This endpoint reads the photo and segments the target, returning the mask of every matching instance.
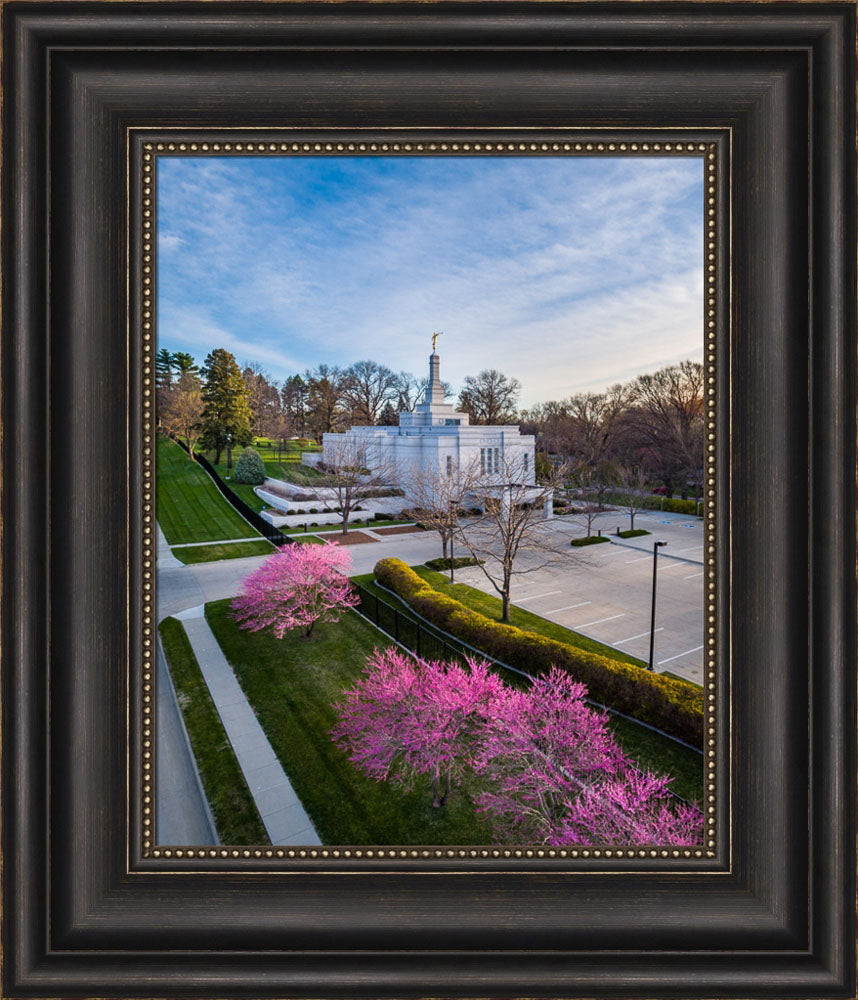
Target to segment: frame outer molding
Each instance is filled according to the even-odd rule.
[[[2,699],[3,996],[608,996],[855,997],[855,293],[854,4],[519,4],[359,5],[13,3],[3,5],[3,197],[2,398]],[[126,339],[125,130],[218,124],[305,127],[557,128],[580,125],[719,129],[733,218],[730,325],[719,330],[718,477],[718,646],[733,653],[730,748],[719,731],[719,772],[730,762],[733,854],[696,867],[678,863],[605,864],[600,874],[583,865],[470,864],[468,874],[443,861],[431,875],[352,864],[339,876],[312,862],[286,876],[213,863],[196,875],[128,854],[125,829],[127,705],[140,650],[139,345]],[[808,545],[795,544],[785,525],[807,526]]]

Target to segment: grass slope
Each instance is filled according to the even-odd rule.
[[[619,742],[641,769],[673,776],[672,790],[684,798],[701,802],[703,795],[703,776],[702,757],[694,751],[683,747],[671,739],[651,730],[635,721],[612,715],[610,719],[611,728]],[[410,621],[418,621],[407,607],[390,594],[376,585],[373,574],[363,574],[351,577],[354,582],[376,595]],[[518,686],[529,683],[517,675],[501,669],[500,674],[506,682]],[[422,627],[443,641],[451,642],[429,623],[421,622]],[[423,574],[420,568],[414,567],[415,571]],[[547,626],[553,624],[541,619]]]
[[[372,648],[388,644],[384,636],[351,611],[336,624],[321,624],[310,641],[289,633],[280,641],[265,633],[240,630],[229,614],[229,599],[206,604],[206,617],[256,713],[273,748],[325,844],[491,844],[490,828],[476,813],[465,789],[457,787],[444,809],[432,808],[428,779],[419,782],[407,792],[388,783],[378,783],[362,776],[328,735],[337,718],[332,706],[357,679]]]
[[[186,452],[170,439],[159,434],[157,456],[157,517],[169,544],[176,544],[244,538],[260,535],[223,498],[206,472],[190,459]]]
[[[165,618],[159,627],[163,646],[193,751],[221,842],[228,845],[265,844],[269,842],[265,829],[213,703],[182,623],[174,618]]]
[[[205,545],[186,548],[175,548],[171,551],[183,564],[193,564],[227,559],[272,554],[276,548],[265,540],[243,542]]]

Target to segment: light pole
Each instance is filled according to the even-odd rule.
[[[656,540],[653,544],[653,573],[652,596],[650,642],[649,661],[648,668],[651,673],[654,669],[654,641],[656,610],[657,561],[659,547],[665,546],[668,542],[661,540]]]
[[[451,584],[454,583],[454,542],[453,538],[454,534],[453,513],[453,500],[451,497],[449,504],[449,516],[450,534],[449,538],[450,546],[450,580]]]
[[[227,478],[231,478],[229,474],[232,466],[231,457],[231,434],[227,430],[226,435],[226,440]]]

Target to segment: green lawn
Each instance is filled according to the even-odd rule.
[[[186,564],[193,564],[227,559],[270,554],[275,551],[275,547],[266,540],[206,545],[172,549],[172,553],[182,562]]]
[[[259,845],[269,843],[265,829],[213,703],[182,623],[174,618],[165,618],[159,627],[164,650],[199,772],[221,841],[228,845]]]
[[[530,612],[512,605],[510,609],[510,624],[567,644],[578,647],[608,658],[646,667],[645,663],[614,648],[600,643]],[[447,576],[422,566],[415,566],[413,570],[435,589],[452,597],[473,610],[497,621],[501,620],[502,606],[500,598],[464,584],[450,584]]]
[[[259,534],[229,504],[219,492],[208,474],[177,444],[165,436],[159,435],[157,455],[157,518],[169,544],[176,544],[252,537]]]
[[[362,776],[328,735],[337,718],[331,706],[356,681],[372,648],[388,644],[386,638],[357,615],[349,611],[339,623],[319,625],[310,641],[291,633],[279,641],[267,633],[241,630],[229,615],[229,599],[206,604],[206,617],[237,676],[293,786],[325,844],[491,844],[490,828],[475,812],[466,790],[457,788],[443,809],[432,808],[428,778],[406,792],[388,783],[378,783]]]
[[[678,744],[669,738],[651,730],[635,721],[612,715],[610,719],[611,728],[624,749],[634,758],[640,768],[670,775],[674,778],[672,789],[684,799],[702,801],[703,791],[703,771],[701,755]],[[417,620],[407,607],[386,591],[376,585],[373,574],[364,574],[351,577],[353,581],[398,610],[400,614],[412,621]],[[498,669],[505,682],[518,686],[523,686],[530,682],[509,671]],[[451,641],[428,623],[420,622],[423,627],[443,641]],[[414,567],[415,571],[421,573],[422,568]],[[553,624],[540,618],[547,625]]]

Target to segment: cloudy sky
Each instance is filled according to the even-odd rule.
[[[189,352],[201,362],[211,348],[226,347],[241,363],[260,361],[277,380],[322,363],[344,366],[366,357],[422,375],[427,367],[433,329],[444,332],[438,343],[443,375],[457,391],[464,377],[491,366],[520,379],[523,405],[598,389],[684,358],[702,358],[703,222],[702,159],[694,157],[347,157],[162,157],[158,164],[158,347]]]

